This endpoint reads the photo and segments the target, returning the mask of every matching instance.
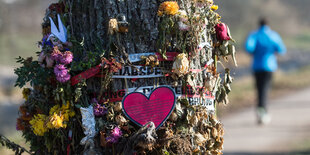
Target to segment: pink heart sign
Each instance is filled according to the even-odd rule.
[[[166,121],[172,112],[175,106],[175,102],[176,98],[175,92],[170,88],[165,86],[161,86],[153,90],[148,97],[144,94],[139,92],[134,92],[127,95],[123,98],[122,105],[124,114],[132,121],[137,124],[137,125],[142,126],[152,121],[155,125],[157,130],[165,121]]]

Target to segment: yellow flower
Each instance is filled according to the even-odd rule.
[[[58,104],[54,106],[50,109],[49,115],[53,115],[54,113],[59,114],[61,110],[59,105]]]
[[[56,105],[51,108],[49,114],[50,115],[49,117],[48,128],[55,128],[57,129],[62,128],[66,128],[66,122],[68,122],[70,118],[71,117],[75,116],[75,113],[71,107],[71,105],[69,101],[66,104],[62,104],[61,108],[60,105]]]
[[[215,11],[218,10],[218,5],[212,5],[211,8],[211,10]]]
[[[66,124],[64,124],[63,119],[64,118],[60,116],[55,113],[53,115],[49,117],[49,122],[47,123],[47,127],[51,129],[55,128],[56,129],[62,128],[66,128]]]
[[[163,14],[170,15],[174,15],[178,13],[179,7],[177,2],[175,1],[166,1],[162,3],[161,3],[158,10],[158,16],[162,16]]]
[[[67,110],[70,109],[70,102],[69,104],[68,100],[66,104],[62,104],[61,111]]]
[[[28,99],[29,94],[30,96],[31,90],[30,88],[29,88],[24,88],[22,92],[23,96],[23,97],[27,102]]]
[[[35,135],[36,134],[38,136],[43,136],[46,131],[47,133],[48,129],[47,127],[46,129],[46,125],[45,123],[47,119],[47,116],[43,114],[38,114],[33,117],[35,118],[32,118],[29,122],[32,127],[32,129]]]
[[[189,71],[189,62],[187,58],[187,55],[184,53],[180,53],[182,54],[177,55],[176,59],[173,64],[173,67],[172,68],[174,73],[175,73],[179,76],[187,74]]]

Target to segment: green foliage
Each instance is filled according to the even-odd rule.
[[[82,60],[78,61],[73,61],[71,64],[71,70],[74,71],[83,71],[89,69],[94,66],[99,64],[100,62],[101,54],[103,53],[97,52],[87,52],[86,56],[85,57],[84,56]]]
[[[16,81],[15,86],[17,86],[21,88],[27,84],[29,81],[31,85],[42,85],[46,84],[48,77],[50,77],[52,73],[51,69],[42,68],[38,62],[39,61],[32,61],[32,58],[25,59],[21,57],[16,58],[18,63],[24,65],[20,67],[15,69],[14,72],[18,77]]]

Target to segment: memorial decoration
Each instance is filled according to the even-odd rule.
[[[234,41],[227,25],[222,22],[220,16],[216,11],[219,7],[211,0],[181,0],[173,1],[145,0],[141,1],[133,0],[122,1],[116,0],[103,1],[93,0],[68,1],[61,0],[48,6],[42,25],[42,39],[39,43],[40,50],[37,54],[37,58],[17,58],[17,62],[22,65],[14,70],[18,77],[15,86],[22,88],[25,101],[20,107],[16,127],[30,145],[30,150],[21,150],[37,154],[222,154],[224,129],[222,125],[216,116],[216,104],[228,103],[227,95],[231,90],[230,85],[233,79],[230,75],[230,70],[223,65],[224,69],[218,67],[221,61],[233,61],[236,65]]]

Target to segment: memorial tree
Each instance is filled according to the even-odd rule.
[[[212,154],[222,154],[224,129],[222,125],[216,116],[216,105],[221,103],[228,104],[227,94],[231,91],[230,84],[232,80],[229,69],[224,66],[222,62],[231,60],[236,66],[234,42],[230,34],[228,26],[221,21],[221,17],[216,11],[219,7],[211,0],[180,0],[174,1],[152,0],[61,0],[57,3],[51,4],[47,9],[42,25],[42,39],[38,44],[40,50],[35,58],[17,58],[17,62],[22,66],[14,70],[18,77],[15,85],[23,89],[23,95],[25,102],[19,107],[19,117],[17,121],[17,130],[22,131],[23,136],[30,145],[30,152],[37,154]]]

